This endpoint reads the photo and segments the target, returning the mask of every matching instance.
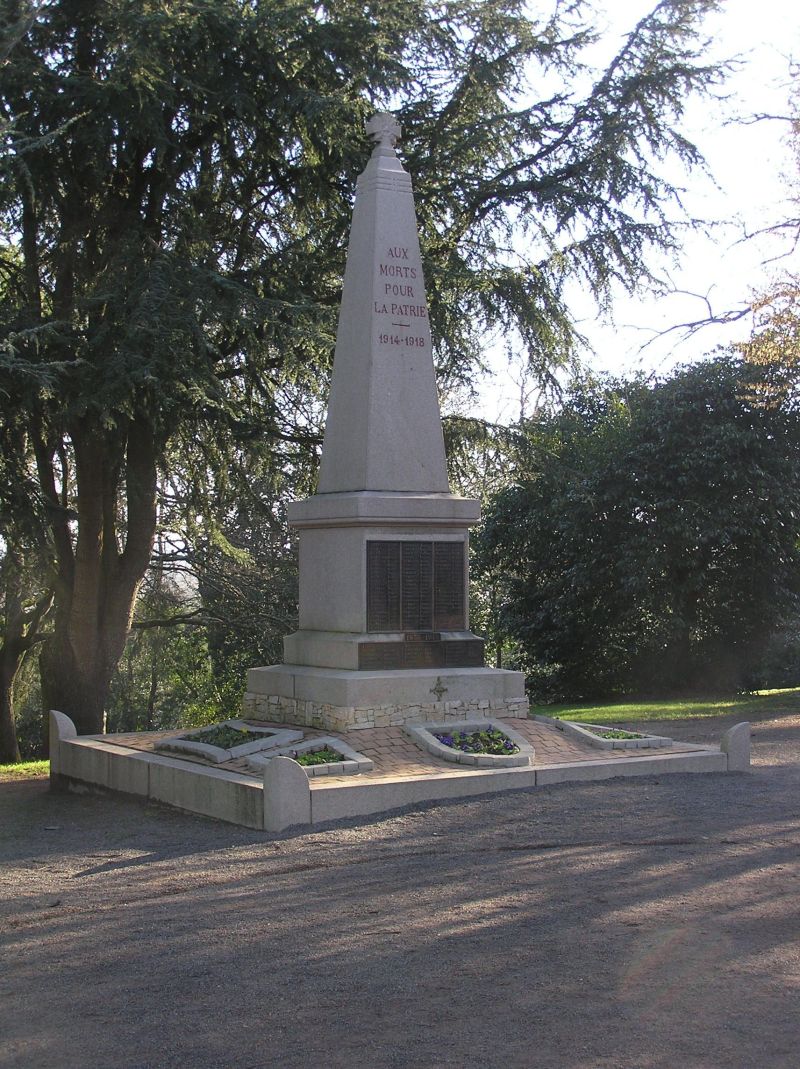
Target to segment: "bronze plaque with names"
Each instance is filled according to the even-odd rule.
[[[359,644],[358,649],[358,670],[391,670],[406,668],[403,644],[398,642],[371,642]]]
[[[400,573],[401,543],[397,541],[368,541],[367,549],[367,631],[374,632],[399,631],[401,627],[400,610]]]
[[[444,667],[483,667],[485,662],[484,641],[479,639],[455,640],[442,643],[444,650]]]
[[[466,624],[465,567],[465,545],[463,541],[433,542],[409,541],[367,541],[367,631],[372,632],[402,631],[406,633],[434,633],[444,630],[463,630]]]
[[[434,630],[463,630],[465,625],[465,570],[464,565],[465,543],[459,542],[437,542],[433,544],[434,550]]]
[[[403,631],[431,631],[433,618],[433,542],[404,541],[400,543],[401,549],[401,615]]]

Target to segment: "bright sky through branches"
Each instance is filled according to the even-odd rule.
[[[729,98],[717,107],[696,100],[688,103],[683,128],[707,159],[713,180],[699,173],[689,176],[673,171],[675,183],[686,187],[684,203],[689,214],[716,224],[707,232],[687,233],[679,263],[659,265],[676,292],[659,298],[642,295],[632,300],[620,291],[613,304],[614,325],[598,320],[595,310],[576,292],[571,305],[594,351],[586,360],[594,370],[622,374],[643,371],[665,372],[675,365],[699,359],[716,348],[748,336],[749,319],[726,326],[707,326],[687,339],[678,326],[707,316],[706,296],[715,316],[743,306],[755,290],[764,289],[780,270],[790,266],[788,241],[766,236],[745,241],[741,238],[788,217],[788,184],[794,164],[787,145],[788,123],[776,120],[747,123],[755,114],[788,115],[792,64],[800,62],[800,4],[793,0],[725,0],[719,13],[705,20],[704,33],[713,39],[709,60],[740,58],[724,87]],[[499,353],[491,360],[495,374],[482,391],[481,415],[506,422],[520,417],[520,370]],[[654,6],[654,0],[608,0],[600,21],[607,50]]]

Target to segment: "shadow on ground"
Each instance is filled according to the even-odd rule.
[[[5,1066],[201,1067],[408,1066],[551,1067],[555,1069],[794,1066],[799,1036],[795,1002],[800,973],[798,902],[800,720],[754,724],[754,770],[748,774],[674,775],[542,788],[276,837],[109,797],[50,795],[42,783],[0,784],[1,928],[8,968],[0,976]],[[668,722],[674,738],[705,730],[707,721]]]

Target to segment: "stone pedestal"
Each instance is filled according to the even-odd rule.
[[[446,494],[383,494],[368,492],[319,495],[290,505],[290,521],[300,529],[300,629],[284,639],[284,664],[249,670],[243,710],[248,717],[335,730],[397,725],[412,721],[463,720],[486,715],[525,717],[528,709],[522,673],[483,667],[483,642],[468,629],[468,532],[479,516],[478,502]],[[462,616],[458,619],[458,592],[447,588],[448,607],[457,611],[448,621],[461,625],[448,629],[434,628],[435,597],[429,627],[422,630],[376,630],[370,627],[370,609],[374,614],[376,597],[369,580],[370,549],[377,543],[405,547],[409,541],[424,549],[446,547],[464,562],[460,575]]]
[[[520,673],[483,667],[461,669],[453,671],[434,669],[372,671],[352,671],[291,665],[277,665],[249,670],[243,709],[248,718],[341,731],[353,729],[394,726],[409,722],[458,721],[495,716],[527,718],[528,708]]]
[[[446,494],[383,493],[367,492],[322,494],[289,506],[290,522],[300,530],[300,630],[283,641],[286,663],[356,670],[360,668],[453,667],[471,652],[464,642],[481,642],[468,631],[467,553],[469,528],[478,518],[477,502]],[[479,656],[472,645],[472,660]],[[413,563],[415,575],[407,574]],[[483,664],[482,649],[477,663]]]
[[[479,503],[450,494],[411,184],[393,149],[399,128],[391,116],[376,116],[367,127],[378,143],[358,183],[343,292],[318,494],[289,506],[289,522],[299,530],[300,630],[284,639],[284,665],[250,670],[244,704],[247,716],[339,730],[403,723],[412,720],[468,719],[477,715],[526,715],[523,674],[484,668],[483,642],[468,629],[468,531],[479,519]]]

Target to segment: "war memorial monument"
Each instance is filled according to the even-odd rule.
[[[244,714],[280,722],[341,730],[392,725],[421,720],[462,720],[479,715],[527,716],[523,673],[484,667],[484,643],[469,630],[468,581],[468,529],[479,521],[479,503],[450,493],[411,181],[394,152],[401,128],[390,114],[377,114],[366,126],[377,145],[358,182],[344,283],[318,492],[289,506],[289,522],[299,531],[300,557],[299,631],[284,638],[284,664],[249,671]]]
[[[523,673],[485,667],[483,641],[469,630],[468,532],[479,520],[479,503],[450,493],[411,183],[394,150],[401,129],[390,114],[378,114],[366,126],[376,145],[358,184],[346,268],[318,490],[312,497],[289,504],[289,520],[299,533],[299,629],[284,639],[284,663],[249,670],[241,717],[203,728],[79,737],[71,719],[55,709],[50,714],[50,775],[53,788],[109,790],[266,831],[376,814],[404,806],[564,782],[676,772],[745,771],[750,763],[750,727],[746,722],[727,730],[719,747],[672,743],[670,739],[630,732],[604,739],[596,727],[529,715]],[[492,750],[476,744],[460,733],[495,733]]]

